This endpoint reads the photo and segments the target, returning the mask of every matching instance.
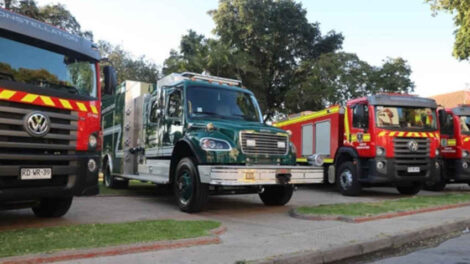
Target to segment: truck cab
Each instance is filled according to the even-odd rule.
[[[292,139],[297,147],[297,156],[299,161],[306,161],[310,155],[315,154],[322,155],[325,162],[325,181],[336,184],[341,192],[346,195],[358,195],[362,187],[375,186],[396,186],[399,192],[405,194],[415,194],[420,190],[424,182],[433,181],[440,173],[440,165],[437,159],[439,142],[438,123],[436,115],[437,106],[434,100],[409,95],[389,94],[378,94],[347,101],[344,107],[334,106],[321,111],[299,116],[289,120],[278,122],[275,126],[292,131]]]
[[[317,175],[312,174],[311,168],[296,166],[295,150],[289,139],[289,135],[281,129],[269,126],[263,123],[261,112],[254,94],[242,86],[240,81],[231,79],[192,73],[175,73],[158,80],[157,86],[139,83],[128,83],[121,87],[115,98],[107,102],[103,100],[104,123],[104,171],[106,185],[111,187],[126,183],[130,179],[149,181],[158,184],[169,184],[173,187],[180,209],[187,212],[197,212],[203,208],[209,194],[238,193],[258,193],[263,202],[268,205],[283,205],[291,199],[294,184],[301,184],[319,182]],[[109,105],[115,105],[114,110],[105,110]]]
[[[444,189],[447,183],[465,183],[470,184],[470,155],[470,105],[460,105],[454,108],[440,109],[438,112],[440,123],[440,132],[441,138],[440,150],[443,161],[443,171],[442,176],[439,180],[428,186],[428,189],[438,191]]]
[[[99,53],[92,42],[45,23],[0,8],[0,207],[31,207],[36,215],[42,217],[58,217],[63,215],[69,210],[74,196],[85,195],[96,195],[98,191],[98,175],[101,147],[99,139],[101,132],[100,100],[101,96]],[[109,77],[113,74],[111,68],[107,68],[106,87],[112,87]]]

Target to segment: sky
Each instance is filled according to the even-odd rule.
[[[470,88],[470,61],[460,62],[452,56],[454,26],[451,14],[440,13],[433,17],[429,5],[422,0],[327,0],[306,0],[301,2],[307,11],[307,17],[310,22],[318,22],[323,33],[333,30],[344,35],[343,51],[355,53],[363,60],[378,67],[387,57],[401,57],[408,61],[413,71],[411,77],[415,84],[415,93],[422,96],[427,96]],[[178,48],[181,37],[190,29],[210,37],[215,24],[206,11],[217,8],[218,0],[137,0],[129,1],[119,0],[107,1],[85,0],[37,0],[40,5],[59,2],[65,5],[78,20],[84,30],[93,30],[95,40],[104,39],[114,44],[118,44],[136,56],[144,55],[161,66],[171,50]]]

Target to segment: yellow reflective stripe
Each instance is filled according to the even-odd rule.
[[[397,133],[394,131],[392,132],[390,132],[389,136],[393,136]]]
[[[448,139],[447,141],[447,145],[450,146],[455,146],[456,144],[456,139]]]
[[[420,137],[420,134],[417,132],[413,132],[413,136],[416,137]]]
[[[23,97],[21,101],[24,102],[30,103],[34,101],[38,98],[38,95],[32,94],[27,94],[27,95]]]
[[[44,104],[48,105],[49,106],[55,106],[55,105],[51,98],[47,96],[40,96],[40,97]]]
[[[330,108],[329,108],[319,111],[309,114],[304,116],[296,117],[292,119],[273,124],[273,126],[277,127],[284,126],[300,122],[306,121],[312,119],[321,117],[335,113],[339,112],[340,107],[339,106],[335,106]]]
[[[323,163],[333,163],[334,160],[331,158],[326,159],[322,160],[325,162]]]
[[[297,158],[296,161],[299,162],[307,162],[307,158]]]
[[[59,100],[63,107],[67,109],[71,109],[73,108],[69,101],[64,99],[59,99]]]
[[[82,103],[78,102],[76,103],[77,105],[81,111],[85,111],[86,113],[87,109],[86,106]]]
[[[371,139],[371,135],[368,133],[364,134],[363,135],[363,141],[365,142],[369,142]]]
[[[357,134],[352,134],[351,137],[351,142],[356,142],[357,140]]]
[[[14,94],[15,95],[16,92],[15,91],[7,90],[3,90],[0,94],[0,99],[7,99],[7,100],[11,98]]]
[[[425,132],[421,132],[421,136],[424,137],[428,137],[426,133]]]
[[[399,132],[398,135],[400,137],[401,137],[406,133],[404,132]]]
[[[349,111],[347,107],[345,107],[344,120],[345,133],[346,139],[349,143],[350,137],[350,132],[349,128],[348,113]]]
[[[382,131],[380,132],[379,132],[378,136],[380,137],[385,136],[387,132],[386,131]]]
[[[470,137],[466,137],[464,140],[464,142],[466,142],[470,141]]]
[[[94,114],[98,114],[97,108],[95,106],[91,105],[90,107],[92,111]],[[281,135],[288,136],[284,134],[283,134]]]

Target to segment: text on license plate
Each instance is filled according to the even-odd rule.
[[[45,179],[51,179],[52,175],[52,169],[50,168],[22,168],[20,173],[20,177],[22,180],[26,180]]]
[[[420,167],[408,167],[407,170],[408,173],[419,173],[420,171]]]

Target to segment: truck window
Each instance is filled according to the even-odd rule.
[[[440,129],[441,134],[450,135],[448,136],[453,136],[454,132],[453,116],[451,114],[447,114],[443,124],[441,124]],[[464,133],[464,129],[462,129],[462,133]],[[461,119],[460,121],[462,121]]]
[[[459,116],[460,125],[461,131],[462,134],[466,134],[469,135],[470,133],[470,116]]]
[[[437,128],[436,116],[435,109],[427,108],[404,106],[386,106],[376,105],[375,108],[375,112],[376,126],[380,128],[393,129],[431,129],[433,130]]]
[[[366,129],[369,127],[369,116],[368,105],[364,104],[357,104],[353,109],[353,118],[352,123],[353,127],[357,128]]]
[[[170,118],[177,119],[181,119],[182,115],[182,106],[181,93],[179,90],[175,90],[174,92],[169,95],[168,105],[167,110],[167,116]]]

